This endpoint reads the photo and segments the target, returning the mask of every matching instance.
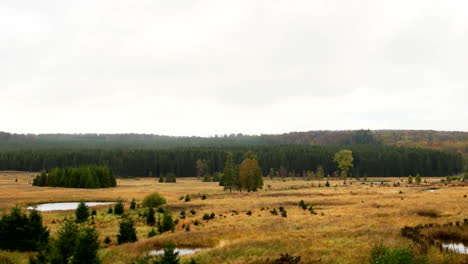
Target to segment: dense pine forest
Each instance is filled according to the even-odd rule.
[[[196,163],[200,160],[206,161],[208,173],[213,174],[223,171],[227,152],[232,152],[236,164],[242,163],[244,152],[251,151],[256,153],[264,175],[269,174],[271,170],[290,176],[302,176],[307,171],[315,171],[319,166],[323,167],[325,175],[334,175],[338,170],[333,160],[334,153],[344,148],[352,150],[354,158],[354,166],[350,172],[352,176],[359,177],[367,176],[372,177],[406,176],[420,174],[424,176],[444,176],[458,173],[464,171],[464,153],[468,153],[466,146],[468,139],[468,133],[462,132],[412,131],[380,131],[359,130],[355,131],[323,131],[299,132],[277,135],[267,135],[253,136],[235,135],[205,138],[201,137],[176,137],[132,134],[112,135],[85,134],[69,135],[21,135],[0,133],[0,170],[49,171],[54,168],[59,167],[87,165],[91,164],[109,166],[117,176],[159,176],[160,174],[175,173],[177,177],[188,177],[197,175]],[[436,150],[441,147],[434,147],[435,142],[440,142],[437,146],[448,145],[460,147],[446,151]],[[428,140],[434,143],[432,147],[427,145]],[[425,146],[432,149],[419,148]]]
[[[159,150],[126,149],[104,150],[92,149],[86,150],[54,149],[32,150],[16,150],[0,152],[0,170],[20,170],[33,171],[48,170],[58,167],[75,166],[93,164],[109,166],[117,176],[155,176],[172,172],[179,177],[192,177],[196,175],[196,166],[197,160],[205,160],[208,165],[208,171],[212,174],[223,171],[227,151],[233,153],[235,164],[241,164],[245,152],[254,151],[265,176],[272,167],[276,171],[287,170],[287,175],[302,175],[304,171],[311,170],[315,171],[321,165],[326,175],[331,175],[338,170],[332,156],[343,147],[352,150],[354,158],[354,164],[351,174],[355,176],[383,177],[392,176],[404,176],[420,174],[426,176],[441,176],[450,175],[461,172],[464,167],[462,155],[433,150],[375,145],[323,146],[280,145],[274,146],[227,147],[202,147],[163,149]]]
[[[76,167],[54,168],[48,173],[44,171],[33,180],[33,186],[69,187],[76,188],[99,188],[116,187],[116,180],[109,168],[104,166],[80,166]]]

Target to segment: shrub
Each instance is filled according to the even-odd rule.
[[[75,212],[76,222],[80,223],[86,221],[90,215],[89,207],[88,207],[84,201],[80,201]]]
[[[120,223],[119,228],[119,234],[117,235],[118,243],[119,244],[130,242],[134,242],[137,241],[136,230],[133,219],[129,217],[124,217]]]
[[[103,242],[106,244],[110,244],[111,243],[111,239],[107,236],[106,236]]]
[[[148,239],[149,238],[156,236],[157,234],[154,228],[153,228],[149,231],[148,235]]]
[[[114,207],[114,214],[118,215],[122,215],[124,212],[124,205],[122,200],[118,200]]]
[[[274,208],[269,212],[273,215],[278,215],[278,213],[276,209]]]
[[[411,184],[413,183],[413,179],[412,175],[409,175],[408,178],[408,183]]]
[[[317,215],[317,214],[314,209],[312,205],[310,205],[308,209],[311,214]]]
[[[284,210],[282,211],[281,212],[281,216],[283,217],[287,217],[287,212],[288,211]]]
[[[272,264],[295,264],[299,263],[301,258],[298,255],[297,257],[290,255],[287,253],[285,254],[280,254],[280,258],[277,259],[272,262]]]
[[[249,216],[253,215],[252,214],[252,211],[250,209],[249,212],[248,210],[246,214]]]
[[[23,263],[21,255],[19,252],[1,251],[0,252],[0,263],[3,264],[14,264]]]
[[[168,183],[176,183],[176,175],[173,173],[168,173],[165,178],[165,182]]]
[[[328,180],[327,180],[325,184],[326,187],[330,187],[330,184]]]
[[[93,216],[96,216],[97,214],[97,212],[94,208],[91,212],[92,217]]]
[[[111,207],[113,206],[109,207],[107,213],[109,214],[113,214],[113,207]]]
[[[186,195],[184,200],[185,202],[189,202],[191,199],[189,195]]]
[[[421,174],[417,174],[415,178],[415,182],[416,184],[420,184],[422,180],[421,176],[419,175]]]
[[[162,196],[155,192],[145,197],[143,201],[143,207],[157,207],[166,203],[166,201]]]
[[[210,219],[210,215],[207,213],[205,213],[202,218],[203,220],[208,221]]]
[[[196,211],[193,209],[191,209],[190,212],[193,216],[194,215],[196,214]]]
[[[413,252],[407,249],[399,248],[390,248],[380,245],[372,248],[371,250],[369,263],[372,264],[418,264],[427,263],[422,259],[418,259]]]
[[[308,209],[307,208],[307,207],[304,201],[302,200],[301,200],[298,205],[298,206],[304,210]]]
[[[179,218],[181,219],[185,219],[186,218],[186,214],[185,211],[181,211],[180,214]]]
[[[130,203],[130,209],[132,210],[136,209],[136,201],[133,197]]]
[[[205,200],[207,197],[204,193],[201,197],[201,200]]]
[[[427,217],[435,218],[440,217],[440,212],[434,209],[421,209],[416,211],[417,215]]]

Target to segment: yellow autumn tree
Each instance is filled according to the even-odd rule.
[[[249,192],[251,191],[255,191],[263,186],[263,182],[262,173],[258,161],[255,156],[251,154],[247,154],[246,157],[239,167],[239,175],[240,189],[245,190]]]

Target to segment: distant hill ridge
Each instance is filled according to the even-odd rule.
[[[317,131],[293,132],[281,134],[273,134],[251,135],[236,134],[208,137],[169,136],[149,134],[39,134],[14,134],[0,131],[0,149],[47,148],[159,148],[185,147],[212,146],[261,145],[297,144],[312,145],[341,145],[364,144],[381,144],[398,146],[417,147],[442,150],[453,152],[460,152],[464,154],[465,158],[468,157],[468,132],[454,131],[414,130],[321,130]]]

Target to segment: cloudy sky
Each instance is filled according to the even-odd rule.
[[[302,1],[246,0],[226,1],[82,0],[78,1],[52,0],[0,0],[0,131],[23,133],[122,133],[127,132],[178,135],[209,135],[229,133],[246,133],[251,134],[330,129],[427,129],[468,131],[468,2],[443,0],[384,1],[336,0]]]

